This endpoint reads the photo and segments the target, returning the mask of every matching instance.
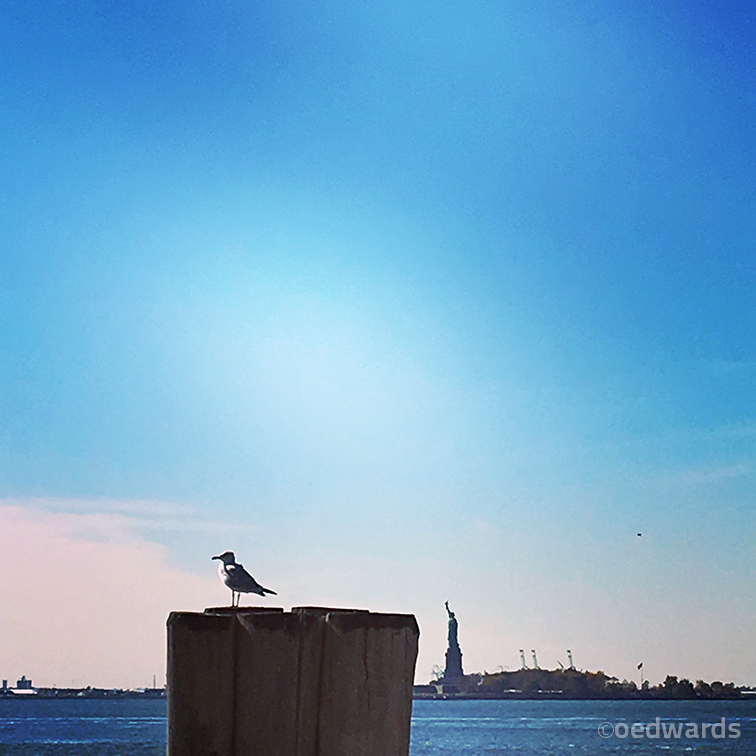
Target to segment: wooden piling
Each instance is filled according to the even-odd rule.
[[[419,632],[414,615],[382,614],[359,610],[299,607],[289,611],[242,607],[211,609],[202,614],[174,611],[168,619],[169,756],[408,756],[412,691]]]

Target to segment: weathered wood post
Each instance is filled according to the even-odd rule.
[[[419,631],[414,615],[382,614],[359,610],[298,607],[287,613],[280,609],[246,607],[209,609],[203,613],[172,612],[168,620],[168,756],[408,756],[412,692]]]

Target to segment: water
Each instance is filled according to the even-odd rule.
[[[133,699],[111,700],[83,699],[60,699],[20,700],[0,699],[0,755],[29,756],[166,756],[167,704],[165,700]]]
[[[576,756],[589,753],[593,756],[646,756],[756,754],[756,701],[710,702],[666,701],[506,701],[415,701],[413,712],[411,756]],[[0,700],[0,756],[165,756],[167,703],[163,700]],[[635,723],[652,726],[650,730],[643,728],[641,737],[632,737],[630,727]],[[611,727],[619,734],[602,739],[597,728],[606,722],[604,734],[611,734]],[[662,728],[675,727],[680,737],[663,736]],[[724,738],[712,738],[711,724],[719,726]],[[655,719],[659,716],[660,738],[648,737],[655,733]],[[695,724],[697,737],[685,737],[686,728],[692,736]],[[701,737],[703,724],[707,724],[706,737]],[[737,729],[741,737],[732,737]]]
[[[756,701],[515,701],[458,701],[415,701],[413,712],[411,756],[576,756],[584,754],[615,756],[665,756],[673,754],[756,754]],[[651,724],[650,730],[636,728],[636,737],[632,736],[631,728],[634,723]],[[716,734],[723,734],[724,738],[713,738],[710,726],[718,723]],[[656,734],[656,717],[659,717],[659,737],[648,737]],[[685,737],[686,731],[692,736],[695,730],[687,724],[694,724],[697,737]],[[701,737],[703,724],[707,725],[705,738]],[[603,723],[603,727],[604,739],[598,732]],[[739,731],[740,737],[727,737]],[[663,738],[665,726],[669,736]]]

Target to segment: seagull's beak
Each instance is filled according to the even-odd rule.
[[[221,559],[221,556],[214,556],[210,559],[212,560]]]

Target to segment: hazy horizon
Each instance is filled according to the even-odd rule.
[[[201,610],[230,601],[209,557],[229,548],[282,606],[327,605],[416,614],[421,630],[418,682],[444,663],[447,599],[457,615],[466,671],[519,667],[519,648],[536,649],[541,666],[553,668],[572,650],[576,666],[637,680],[639,662],[652,683],[667,675],[756,685],[756,506],[756,258],[755,13],[748,3],[561,3],[485,0],[428,6],[399,3],[142,2],[122,6],[83,0],[52,5],[33,1],[0,10],[3,46],[0,301],[0,676],[62,687],[79,678],[94,686],[137,687],[165,674],[165,620],[171,610]]]

